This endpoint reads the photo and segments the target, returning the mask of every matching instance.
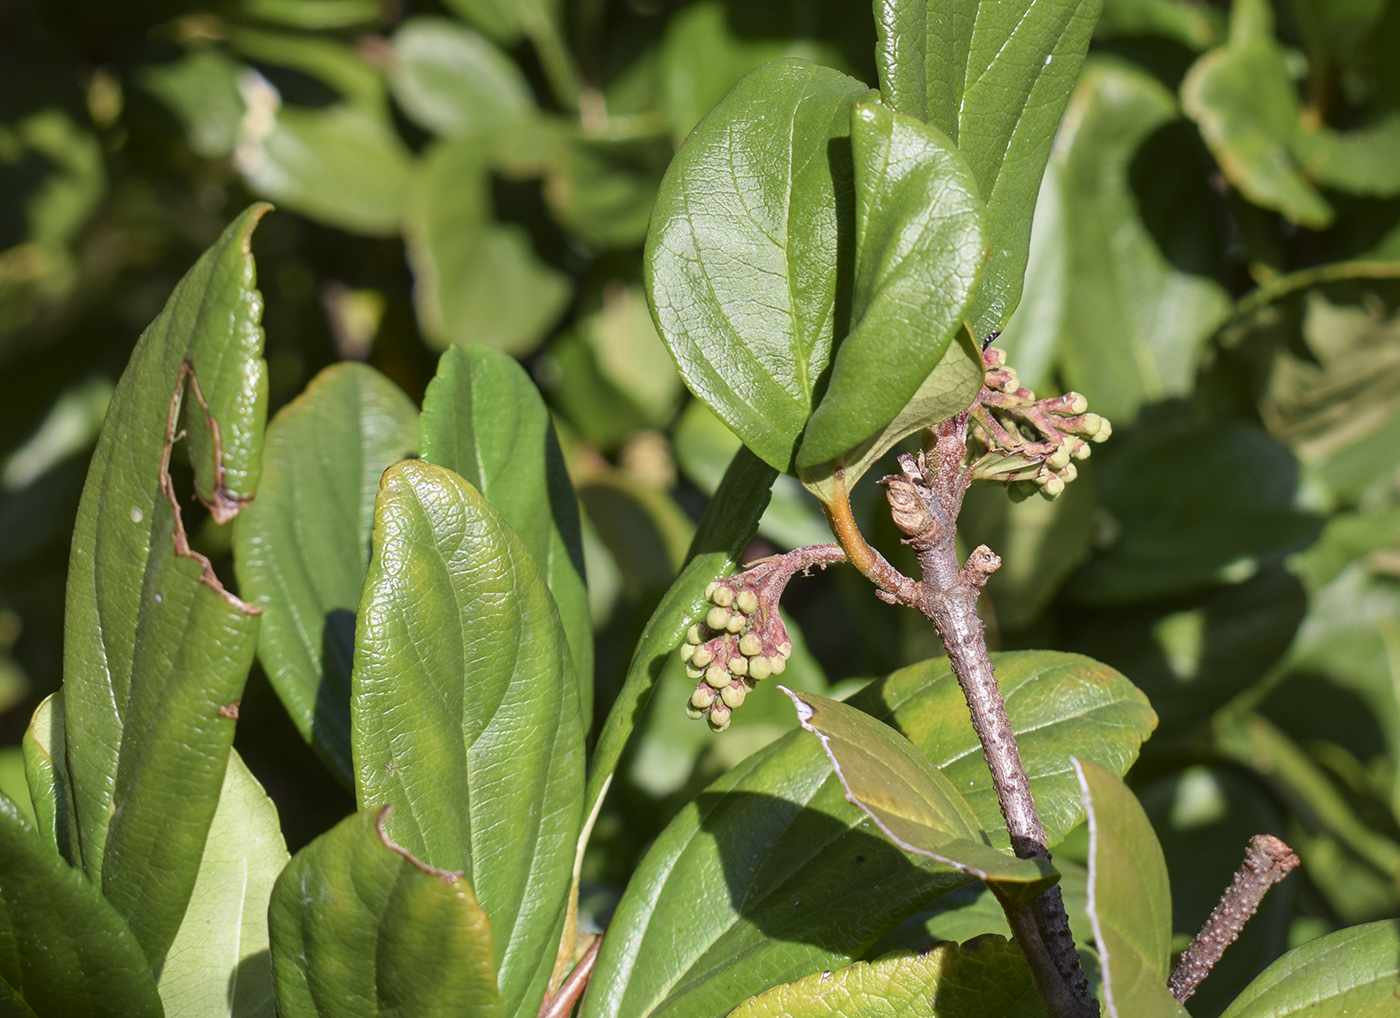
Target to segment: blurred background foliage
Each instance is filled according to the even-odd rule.
[[[804,56],[874,81],[870,11],[842,0],[127,0],[2,0],[0,11],[0,740],[14,748],[37,701],[58,686],[68,537],[96,429],[134,341],[189,263],[252,198],[278,204],[256,238],[274,409],[334,360],[365,360],[418,401],[440,351],[455,343],[488,343],[522,358],[552,407],[584,510],[601,719],[642,623],[673,574],[737,440],[686,392],[652,327],[641,288],[641,247],[653,194],[675,146],[741,75],[776,56]],[[1304,859],[1192,1004],[1207,1017],[1282,949],[1343,925],[1400,914],[1400,62],[1400,0],[1109,0],[1041,188],[1024,301],[998,344],[1040,395],[1076,388],[1116,429],[1061,500],[1011,503],[999,489],[976,489],[962,515],[967,547],[985,541],[1004,557],[983,604],[994,646],[1080,650],[1120,669],[1149,694],[1162,722],[1132,777],[1167,850],[1182,941],[1202,922],[1254,832],[1282,835]],[[648,840],[704,783],[794,723],[774,690],[754,699],[722,738],[681,716],[686,683],[676,662],[664,678],[599,825],[588,863],[585,912],[600,922]],[[939,649],[924,620],[880,603],[856,574],[840,568],[791,588],[792,685],[837,694]],[[352,800],[302,743],[264,681],[254,675],[237,745],[279,804],[293,850],[351,810]],[[753,553],[824,540],[817,503],[782,477]],[[897,538],[869,481],[854,493],[866,530],[892,555]],[[197,541],[227,575],[228,534],[206,520]],[[900,928],[909,944],[943,929],[933,916]],[[12,786],[19,762],[15,748],[0,751],[0,786]]]

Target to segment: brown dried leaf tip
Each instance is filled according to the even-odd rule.
[[[968,423],[968,446],[973,480],[1008,483],[1013,498],[1023,498],[1036,491],[1053,500],[1078,473],[1074,461],[1088,458],[1091,442],[1102,442],[1111,435],[1111,426],[1105,418],[1089,412],[1086,398],[1075,392],[1037,401],[1034,392],[1022,386],[1014,370],[1005,366],[1005,353],[997,349],[984,350],[985,382],[977,403],[973,406]]]

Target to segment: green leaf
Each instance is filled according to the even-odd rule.
[[[224,591],[206,559],[189,549],[167,466],[183,400],[196,488],[215,519],[229,520],[251,497],[257,486],[267,397],[259,294],[250,250],[251,232],[267,206],[255,206],[239,216],[177,286],[165,308],[141,337],[113,397],[84,488],[70,560],[64,650],[64,723],[80,866],[131,926],[152,965],[159,962],[180,924],[221,788],[239,700],[256,647],[260,611]]]
[[[709,581],[731,575],[756,531],[777,472],[742,446],[735,454],[691,541],[684,565],[655,608],[635,646],[624,681],[600,729],[590,762],[584,808],[591,814],[604,793],[623,750],[665,666],[683,640],[687,629],[702,617],[710,606],[703,593]]]
[[[236,752],[232,752],[190,903],[181,926],[159,972],[158,987],[162,1001],[172,1015],[228,1014],[231,1018],[274,1018],[274,996],[268,934],[268,906],[274,883],[289,859],[276,808]]]
[[[25,774],[40,833],[71,866],[75,860],[75,850],[78,839],[73,813],[71,781],[68,774],[66,735],[64,728],[63,693],[61,689],[43,700],[35,711],[23,738],[23,753]]]
[[[486,153],[478,141],[465,138],[432,146],[423,158],[413,180],[405,229],[408,257],[415,274],[415,305],[421,329],[439,350],[451,344],[484,343],[519,355],[537,346],[569,301],[569,277],[537,258],[528,231],[516,224],[501,224],[492,219]]]
[[[388,81],[397,102],[419,125],[442,136],[454,137],[474,135],[513,124],[530,115],[535,109],[529,86],[513,61],[479,35],[446,18],[419,16],[405,20],[393,37],[395,64]]]
[[[0,1007],[16,1017],[60,1015],[71,1018],[158,1018],[164,1013],[142,949],[132,932],[92,884],[62,859],[8,798],[0,795]]]
[[[1008,352],[1008,360],[1034,385],[1045,379],[1055,356],[1066,387],[1084,393],[1092,408],[1120,427],[1129,423],[1143,404],[1191,393],[1203,344],[1230,311],[1230,296],[1214,278],[1214,222],[1187,218],[1191,210],[1208,206],[1209,194],[1183,189],[1197,171],[1180,163],[1186,144],[1172,126],[1177,116],[1175,99],[1156,79],[1131,64],[1098,58],[1090,61],[1074,94],[1042,188],[1025,299],[999,342]],[[1142,180],[1134,167],[1149,159],[1167,176]]]
[[[238,86],[239,64],[222,51],[211,47],[194,50],[176,61],[142,67],[138,79],[144,88],[165,104],[183,125],[188,146],[195,154],[208,159],[222,158],[232,154],[238,139],[240,124],[246,108]]]
[[[938,131],[875,102],[852,106],[851,134],[854,174],[854,266],[849,329],[836,348],[828,383],[804,431],[794,464],[811,489],[838,469],[844,467],[846,486],[853,486],[861,471],[906,435],[962,411],[976,396],[982,385],[980,350],[969,342],[955,348],[965,357],[937,373],[936,390],[919,393],[922,406],[897,434],[885,430],[940,364],[961,327],[986,256],[982,205],[969,170],[950,141]]]
[[[1093,32],[1096,38],[1155,36],[1172,39],[1196,51],[1200,51],[1218,44],[1224,36],[1224,20],[1218,12],[1187,0],[1104,0],[1103,12]]]
[[[390,123],[385,75],[366,51],[332,35],[269,30],[240,26],[230,31],[229,44],[236,53],[253,62],[281,67],[317,80],[341,95],[347,106],[386,126]],[[263,136],[269,124],[261,115],[266,99],[273,99],[271,112],[275,113],[278,97],[275,87],[255,73],[240,75],[239,87],[254,117],[243,125],[243,138],[251,140]]]
[[[689,136],[669,166],[654,207],[644,263],[648,296],[656,322],[689,387],[762,459],[780,471],[787,471],[817,397],[818,381],[830,360],[837,317],[838,268],[843,276],[854,267],[853,187],[848,142],[851,104],[868,93],[865,85],[833,70],[793,60],[768,63],[741,80]]]
[[[1233,6],[1230,43],[1201,56],[1182,82],[1181,95],[1185,112],[1197,123],[1205,140],[1229,181],[1254,204],[1283,213],[1292,222],[1319,230],[1331,224],[1334,214],[1330,205],[1305,178],[1297,154],[1302,139],[1300,121],[1302,111],[1283,48],[1272,35],[1272,14],[1266,0],[1248,0]]]
[[[383,9],[376,0],[242,0],[239,6],[243,15],[265,21],[311,30],[344,28],[373,23],[385,17]]]
[[[1221,1018],[1267,1018],[1304,1013],[1322,1018],[1339,1018],[1344,1015],[1382,1016],[1394,1008],[1396,979],[1400,974],[1400,920],[1387,920],[1341,930],[1314,940],[1288,952],[1257,977],[1226,1010]]]
[[[924,856],[996,886],[1009,897],[1027,902],[1054,884],[1058,874],[1045,860],[1018,859],[990,843],[968,806],[948,779],[904,737],[887,725],[845,704],[809,693],[801,695],[781,686],[794,702],[802,728],[818,737],[850,802],[858,806],[892,842],[904,851]]]
[[[630,248],[644,241],[655,197],[674,150],[669,138],[659,133],[647,133],[640,136],[608,137],[577,136],[570,138],[559,158],[551,164],[544,193],[557,220],[573,234],[597,248]]]
[[[1260,429],[1240,423],[1202,422],[1181,419],[1141,428],[1096,455],[1095,482],[1104,519],[1102,536],[1092,556],[1069,583],[1074,599],[1093,604],[1119,604],[1182,593],[1252,573],[1261,559],[1308,545],[1320,529],[1320,519],[1294,507],[1299,483],[1297,464],[1286,449]]]
[[[536,30],[539,24],[558,17],[558,0],[445,0],[445,6],[499,43],[509,46],[519,41],[522,35]]]
[[[591,353],[602,383],[600,396],[610,401],[626,402],[633,407],[648,426],[661,429],[671,423],[684,387],[668,351],[655,329],[641,287],[614,280],[603,286],[600,307],[578,320],[575,332]],[[609,407],[608,416],[615,416]]]
[[[495,978],[492,924],[464,874],[432,868],[389,839],[385,826],[391,808],[359,811],[297,853],[278,879],[272,893],[269,920],[279,1013],[286,1018],[374,1018],[381,1015],[465,1015],[499,1018],[504,1014]]]
[[[1002,938],[989,935],[962,945],[945,942],[918,954],[902,953],[811,976],[767,990],[732,1011],[730,1018],[956,1018],[991,1018],[1011,1015],[1026,1018],[1045,1014],[1019,947]]]
[[[473,485],[520,537],[552,594],[570,648],[578,685],[583,731],[591,729],[593,673],[593,636],[584,571],[578,504],[547,409],[525,371],[509,356],[485,347],[454,348],[445,353],[423,399],[422,458],[453,471]]]
[[[394,804],[398,811],[386,824],[394,839],[428,864],[465,871],[497,933],[496,963],[507,1016],[534,1014],[546,989],[563,923],[582,811],[583,736],[569,649],[544,578],[521,539],[473,487],[448,470],[410,459],[385,471],[375,509],[374,552],[357,620],[351,716],[360,808]]]
[[[969,0],[916,2],[909,0],[878,0],[874,9],[878,36],[876,55],[882,94],[893,110],[930,123],[956,143],[987,206],[987,235],[990,259],[969,320],[975,336],[979,339],[1004,327],[1020,298],[1030,238],[1032,213],[1046,161],[1102,6],[1101,0],[1042,0],[1027,7]]]
[[[353,783],[349,703],[354,618],[368,565],[374,500],[382,471],[418,448],[418,411],[395,384],[367,365],[341,362],[318,374],[298,397],[280,411],[268,427],[263,479],[257,500],[238,518],[234,531],[235,561],[241,592],[264,612],[258,653],[267,675],[297,729],[346,785]]]
[[[413,158],[386,119],[349,105],[336,105],[321,109],[283,107],[265,80],[261,89],[243,88],[249,108],[235,162],[250,187],[259,194],[318,222],[368,236],[394,236],[400,231],[411,175]],[[259,128],[250,134],[249,122]]]
[[[1301,135],[1297,144],[1299,152],[1304,154],[1307,173],[1327,187],[1360,195],[1374,197],[1394,197],[1400,191],[1400,117],[1393,116],[1350,132],[1339,132],[1324,128]]]
[[[1117,776],[1094,763],[1075,758],[1073,762],[1090,827],[1088,912],[1099,954],[1103,1000],[1108,1018],[1151,1018],[1158,1015],[1185,1018],[1186,1013],[1166,989],[1171,940],[1171,897],[1165,861],[1151,825],[1136,798]]]
[[[775,741],[723,776],[681,812],[654,842],[622,897],[598,957],[582,1018],[635,1018],[723,1013],[767,987],[858,960],[891,927],[965,882],[967,878],[925,859],[899,852],[848,802],[817,741],[796,730]],[[1094,755],[1118,773],[1126,770],[1153,721],[1145,699],[1117,674],[1072,655],[1021,653],[994,657],[1015,732],[1053,842],[1084,816],[1068,758],[1086,744],[1098,747]],[[848,703],[896,727],[960,789],[984,829],[999,823],[995,794],[960,693],[944,660],[899,671],[855,694]]]

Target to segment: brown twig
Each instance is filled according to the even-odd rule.
[[[584,955],[570,972],[557,993],[543,1002],[536,1018],[567,1018],[582,994],[592,973],[603,937],[600,933],[593,941]]]
[[[976,607],[980,590],[1001,560],[984,546],[977,548],[961,566],[956,553],[956,521],[972,476],[965,467],[967,411],[941,424],[929,435],[920,457],[900,456],[902,475],[883,478],[893,519],[917,554],[922,573],[915,605],[932,621],[944,645],[968,705],[973,725],[980,741],[1015,854],[1021,858],[1050,858],[1045,834],[991,664]],[[1035,984],[1051,1015],[1061,1018],[1081,1018],[1099,1013],[1081,969],[1058,886],[1037,897],[1030,907],[1003,900],[1006,917],[1024,950]]]
[[[1243,863],[1207,921],[1181,957],[1168,982],[1168,989],[1180,1003],[1189,999],[1222,956],[1227,947],[1237,939],[1244,926],[1255,913],[1268,890],[1299,864],[1298,856],[1281,840],[1271,835],[1256,835],[1249,841]]]

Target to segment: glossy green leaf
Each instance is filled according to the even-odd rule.
[[[8,798],[0,795],[0,1007],[15,1017],[60,1015],[73,1018],[158,1018],[164,1013],[142,949],[132,932],[97,890],[80,872],[70,867]]]
[[[454,348],[445,353],[423,399],[422,458],[453,471],[473,485],[520,537],[551,591],[572,654],[584,732],[591,727],[593,671],[593,636],[583,564],[578,504],[547,409],[525,371],[509,356],[485,347]]]
[[[654,207],[644,262],[649,301],[658,327],[689,386],[762,460],[786,472],[817,398],[818,381],[830,360],[837,317],[838,275],[854,268],[853,188],[848,139],[852,102],[868,93],[865,85],[836,71],[794,60],[769,62],[740,81],[690,135],[668,168]]]
[[[226,775],[187,912],[158,976],[159,993],[169,1015],[227,1015],[231,1018],[274,1018],[273,976],[268,937],[268,907],[273,885],[289,858],[280,828],[277,809],[235,751],[229,755]]]
[[[660,133],[645,133],[639,136],[607,137],[573,136],[550,168],[545,193],[555,217],[575,235],[597,248],[629,248],[640,244],[647,235],[648,222],[656,194],[674,151],[669,138]]]
[[[391,1015],[468,1015],[497,1018],[505,1014],[495,978],[492,924],[465,875],[429,866],[392,841],[384,826],[389,809],[359,811],[297,853],[276,883],[268,911],[279,1014],[286,1018],[372,1018]]]
[[[605,938],[584,1006],[584,1018],[616,1018],[723,1013],[771,985],[856,961],[888,930],[968,879],[928,860],[899,852],[848,801],[816,739],[794,730],[725,774],[682,811],[653,843],[624,894]],[[1084,816],[1068,758],[1083,745],[1099,745],[1096,756],[1116,772],[1125,772],[1153,721],[1144,697],[1113,672],[1071,655],[1024,653],[994,657],[1035,793],[1053,841]],[[895,673],[850,697],[849,704],[895,726],[961,790],[981,826],[990,830],[1000,818],[991,782],[959,691],[944,662],[931,662]]]
[[[1096,459],[1095,482],[1104,516],[1095,552],[1069,583],[1073,598],[1093,604],[1119,604],[1186,592],[1251,573],[1258,559],[1307,546],[1318,532],[1321,520],[1294,507],[1299,483],[1297,464],[1287,450],[1261,429],[1238,423],[1211,423],[1180,419],[1142,428],[1107,447]]]
[[[1334,214],[1330,205],[1305,177],[1296,152],[1301,140],[1301,106],[1282,46],[1272,36],[1272,13],[1266,0],[1246,0],[1233,6],[1230,42],[1200,58],[1182,83],[1182,100],[1186,113],[1197,123],[1206,142],[1229,181],[1254,204],[1283,213],[1292,222],[1319,230],[1331,224]]]
[[[849,329],[836,348],[827,385],[803,433],[795,463],[807,486],[825,489],[822,480],[844,466],[846,485],[853,486],[861,472],[902,437],[961,411],[975,399],[982,382],[980,350],[969,342],[960,342],[953,352],[963,357],[946,370],[940,365],[961,327],[986,257],[982,204],[970,172],[949,139],[935,129],[873,101],[853,106],[851,133],[854,175],[854,262]],[[918,413],[896,434],[886,429],[918,392]]]
[[[336,105],[321,109],[283,107],[265,80],[260,88],[242,89],[249,109],[234,162],[253,191],[320,223],[369,236],[393,236],[400,230],[412,172],[412,156],[386,119],[349,105]]]
[[[84,488],[70,560],[64,651],[64,722],[81,868],[131,926],[152,965],[160,960],[179,927],[223,780],[239,700],[256,647],[260,611],[224,591],[207,560],[188,548],[167,466],[182,400],[197,490],[216,518],[229,519],[250,499],[258,483],[266,400],[261,309],[250,249],[251,232],[267,206],[254,206],[233,222],[178,285],[165,308],[141,337],[113,397]]]
[[[903,736],[889,726],[849,706],[811,693],[799,694],[783,687],[795,704],[802,727],[819,739],[850,802],[861,808],[887,837],[904,851],[918,854],[997,886],[1010,897],[1028,901],[1054,884],[1057,874],[1047,861],[1019,859],[989,843],[966,802],[947,778]]]
[[[521,121],[535,109],[529,86],[513,61],[485,39],[456,22],[443,18],[420,16],[405,20],[393,37],[395,64],[389,82],[396,101],[418,124],[444,137],[472,136]]]
[[[1085,394],[1093,410],[1108,417],[1118,429],[1128,424],[1142,405],[1191,392],[1202,345],[1230,311],[1229,293],[1209,274],[1214,268],[1214,221],[1187,220],[1189,230],[1180,227],[1184,209],[1198,209],[1210,195],[1182,190],[1197,171],[1177,162],[1186,146],[1170,126],[1177,115],[1175,98],[1154,77],[1126,63],[1099,59],[1090,61],[1074,93],[1041,194],[1026,296],[999,343],[1007,350],[1010,363],[1034,385],[1045,379],[1052,349],[1066,387]],[[1166,160],[1161,176],[1142,181],[1134,166],[1146,159]]]
[[[1073,762],[1088,819],[1090,836],[1088,913],[1100,959],[1103,1001],[1108,1018],[1152,1018],[1159,1015],[1181,1018],[1187,1014],[1166,989],[1172,932],[1170,890],[1164,857],[1151,825],[1135,796],[1117,776],[1093,763],[1074,758]]]
[[[492,218],[486,155],[480,143],[466,138],[433,146],[425,155],[413,179],[405,230],[409,260],[415,275],[415,305],[419,322],[430,341],[440,349],[452,344],[484,343],[514,354],[533,350],[564,309],[570,294],[569,278],[536,256],[528,232],[519,225],[498,223]]]
[[[418,448],[418,411],[395,384],[365,364],[340,363],[318,374],[299,397],[282,409],[268,427],[263,479],[257,500],[238,518],[234,531],[235,561],[241,592],[264,612],[259,652],[265,671],[298,730],[347,786],[352,780],[349,701],[354,619],[368,565],[374,500],[382,471]]]
[[[195,154],[208,159],[222,158],[231,154],[237,142],[241,121],[246,109],[238,84],[239,64],[222,51],[211,47],[193,50],[178,60],[143,68],[139,79],[143,87],[154,95],[177,117],[185,131],[186,143]]]
[[[988,264],[969,320],[977,339],[1003,328],[1019,301],[1030,239],[1032,212],[1046,161],[1102,6],[1100,0],[1041,0],[1029,6],[959,0],[877,0],[875,12],[878,39],[876,53],[882,95],[894,110],[930,123],[954,141],[968,166],[987,207]]]
[[[357,620],[352,700],[352,730],[360,807],[397,806],[386,827],[397,842],[430,865],[464,870],[497,933],[496,964],[507,1016],[534,1014],[543,996],[562,928],[582,810],[583,736],[569,648],[544,577],[521,539],[473,487],[447,469],[408,459],[385,472],[375,510],[374,551]]]
[[[68,775],[66,735],[64,728],[63,694],[61,689],[43,700],[36,709],[22,741],[25,775],[40,835],[71,865],[74,861],[78,837],[73,814],[71,782]]]
[[[820,973],[767,990],[736,1008],[729,1018],[995,1018],[1030,1018],[1045,1014],[1019,947],[999,937],[984,937],[963,945],[944,943],[918,954],[902,953],[832,971]]]
[[[710,581],[730,575],[756,531],[777,472],[742,446],[735,454],[691,541],[684,565],[655,608],[635,646],[624,681],[600,729],[589,766],[585,805],[590,814],[604,793],[623,750],[668,660],[674,655],[689,627],[697,622],[709,608],[703,592]]]
[[[1381,1018],[1394,1010],[1400,974],[1400,921],[1390,920],[1343,929],[1314,940],[1285,954],[1255,979],[1226,1010],[1222,1018],[1280,1018],[1287,1015],[1304,1014],[1318,1018]]]

